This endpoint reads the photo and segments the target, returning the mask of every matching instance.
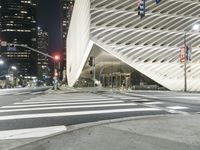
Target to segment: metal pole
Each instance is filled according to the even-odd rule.
[[[95,61],[95,57],[93,57],[93,69],[94,75],[93,73],[94,86],[95,88],[95,78],[96,74]]]
[[[57,74],[56,66],[56,62],[54,60],[54,90],[57,90],[57,79],[56,72]]]
[[[99,78],[100,84],[103,85],[103,80],[105,79],[102,79],[102,84],[101,83],[101,79],[102,73],[104,69],[104,67],[102,67],[99,73]]]
[[[45,53],[42,52],[36,49],[32,48],[31,47],[19,44],[15,44],[9,43],[7,44],[13,45],[17,47],[23,47],[35,52],[39,53],[39,54],[43,55],[52,59],[54,59],[54,57]]]
[[[60,61],[59,63],[58,66],[59,64],[58,68],[59,67],[57,70],[56,65],[57,62],[55,62],[54,57],[48,54],[42,52],[36,49],[32,48],[28,46],[17,44],[13,44],[14,46],[19,47],[23,47],[35,52],[36,52],[42,55],[50,58],[54,60],[54,74],[58,72],[59,69],[60,71]],[[58,88],[58,77],[54,75],[54,90],[57,90]],[[12,43],[7,43],[10,44]]]
[[[187,92],[187,64],[186,51],[187,46],[186,43],[186,32],[184,35],[184,92]]]

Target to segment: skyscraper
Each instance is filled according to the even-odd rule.
[[[46,54],[48,54],[49,44],[49,36],[47,30],[43,29],[40,27],[38,27],[37,30],[37,50]],[[37,66],[38,76],[40,78],[42,78],[44,74],[46,74],[49,69],[48,68],[48,57],[44,56],[40,54],[38,54]]]
[[[36,14],[37,0],[0,0],[0,34],[0,39],[9,43],[15,43],[34,48],[36,48],[37,44],[37,37]],[[25,76],[35,76],[37,73],[36,64],[37,66],[37,53],[33,52],[28,49],[20,47],[15,48],[14,49],[12,45],[11,46],[5,47],[1,47],[0,55],[6,60],[6,63],[8,67],[12,65],[16,65],[18,72],[18,74]]]
[[[63,0],[63,20],[62,24],[63,30],[63,40],[64,56],[64,66],[66,63],[66,40],[69,28],[71,17],[73,9],[74,4],[74,0]]]

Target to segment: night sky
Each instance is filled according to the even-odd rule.
[[[49,49],[51,51],[57,51],[62,50],[62,41],[61,28],[62,30],[61,21],[62,14],[61,3],[63,1],[59,0],[39,0],[38,15],[38,26],[42,27],[47,29],[49,33],[49,40],[50,38]]]

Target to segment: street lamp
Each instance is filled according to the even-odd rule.
[[[9,81],[11,82],[12,86],[14,86],[15,72],[17,69],[17,67],[15,66],[10,66],[8,69],[7,75],[8,74],[7,76]]]
[[[184,92],[187,92],[187,67],[188,55],[188,51],[189,49],[187,44],[186,37],[187,32],[185,32],[184,37]],[[200,25],[198,24],[194,24],[192,28],[193,31],[199,31],[200,27]],[[187,56],[187,58],[185,57]],[[187,52],[187,55],[186,54]]]
[[[3,65],[4,63],[4,61],[2,60],[0,60],[0,65]]]

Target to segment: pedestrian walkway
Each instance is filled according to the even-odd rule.
[[[120,118],[134,116],[154,115],[163,114],[168,113],[158,108],[154,108],[140,105],[131,101],[129,102],[123,101],[129,99],[134,100],[139,100],[138,98],[134,98],[129,96],[115,96],[101,95],[87,92],[85,93],[75,93],[71,93],[63,94],[53,94],[43,95],[19,102],[12,104],[14,105],[4,106],[0,107],[0,140],[7,139],[25,138],[33,136],[34,137],[39,137],[48,135],[47,129],[55,126],[59,126],[62,131],[64,125],[69,125],[96,121],[103,120]],[[35,133],[38,130],[44,130],[44,134],[39,134],[29,135],[23,133],[28,132],[34,130]],[[21,135],[19,136],[20,133],[24,134],[24,136]],[[49,134],[53,134],[50,131]],[[60,130],[57,131],[60,132]]]

